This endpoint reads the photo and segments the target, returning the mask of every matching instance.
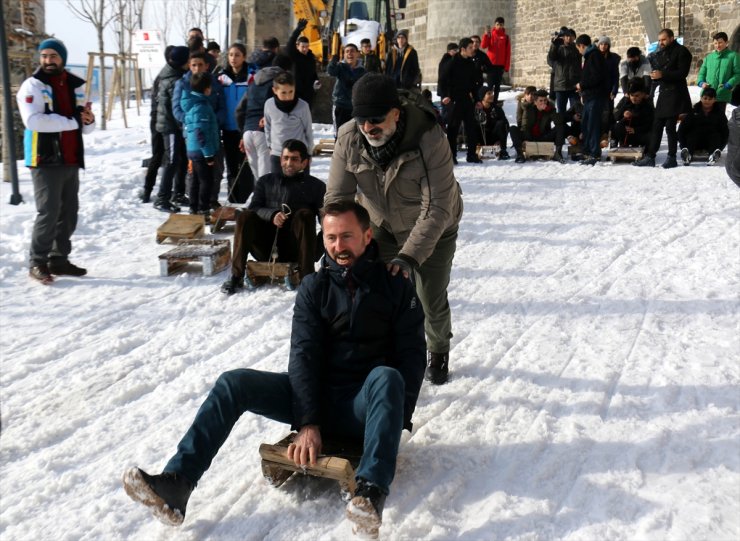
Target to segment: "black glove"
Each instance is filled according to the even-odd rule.
[[[413,280],[414,273],[414,269],[418,266],[415,261],[408,257],[399,254],[390,261],[390,265],[398,265],[401,271],[408,274],[409,278]]]
[[[306,19],[299,19],[298,21],[297,28],[302,31],[304,29],[305,29],[308,23],[308,20]]]

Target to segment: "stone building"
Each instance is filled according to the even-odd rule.
[[[38,44],[44,39],[45,17],[44,0],[2,0],[8,49],[10,73],[10,81],[14,119],[17,158],[21,160],[23,149],[22,143],[24,130],[15,101],[15,96],[19,86],[32,73],[36,59],[35,55]],[[2,118],[3,111],[0,107],[0,123],[2,130],[3,163],[7,165],[7,148],[4,137],[4,122]],[[7,172],[4,167],[4,180],[8,180]]]

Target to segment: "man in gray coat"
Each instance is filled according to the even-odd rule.
[[[392,274],[402,273],[415,281],[417,292],[424,309],[428,351],[426,378],[436,385],[447,382],[451,328],[451,315],[447,297],[447,289],[463,207],[460,188],[454,176],[451,152],[444,133],[437,122],[434,113],[410,92],[397,90],[392,78],[379,74],[366,74],[354,85],[352,93],[352,115],[355,121],[346,123],[339,130],[331,164],[325,203],[356,198],[370,213],[374,237],[380,246],[380,255]]]

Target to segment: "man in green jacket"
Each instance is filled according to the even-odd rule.
[[[324,204],[356,198],[370,213],[374,237],[379,244],[380,255],[392,274],[402,273],[415,281],[417,293],[424,309],[428,352],[426,378],[435,385],[447,382],[451,329],[451,316],[447,292],[459,225],[463,210],[461,191],[453,173],[452,155],[446,138],[433,112],[415,99],[415,93],[397,89],[392,78],[379,74],[366,74],[353,86],[352,99],[354,122],[348,122],[339,129],[331,164]]]
[[[727,104],[730,100],[733,88],[740,82],[740,55],[728,48],[728,35],[723,32],[718,32],[712,37],[715,51],[705,57],[698,74],[698,86],[703,89],[710,87],[715,89],[717,93],[717,101],[724,113]]]

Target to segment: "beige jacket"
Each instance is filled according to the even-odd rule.
[[[462,192],[454,176],[450,147],[445,135],[432,114],[401,99],[406,115],[406,130],[397,155],[385,171],[373,161],[365,149],[363,136],[354,122],[345,123],[339,130],[330,168],[325,203],[354,198],[368,210],[372,223],[394,235],[400,249],[399,253],[421,264],[430,256],[443,233],[458,226],[463,212]]]

